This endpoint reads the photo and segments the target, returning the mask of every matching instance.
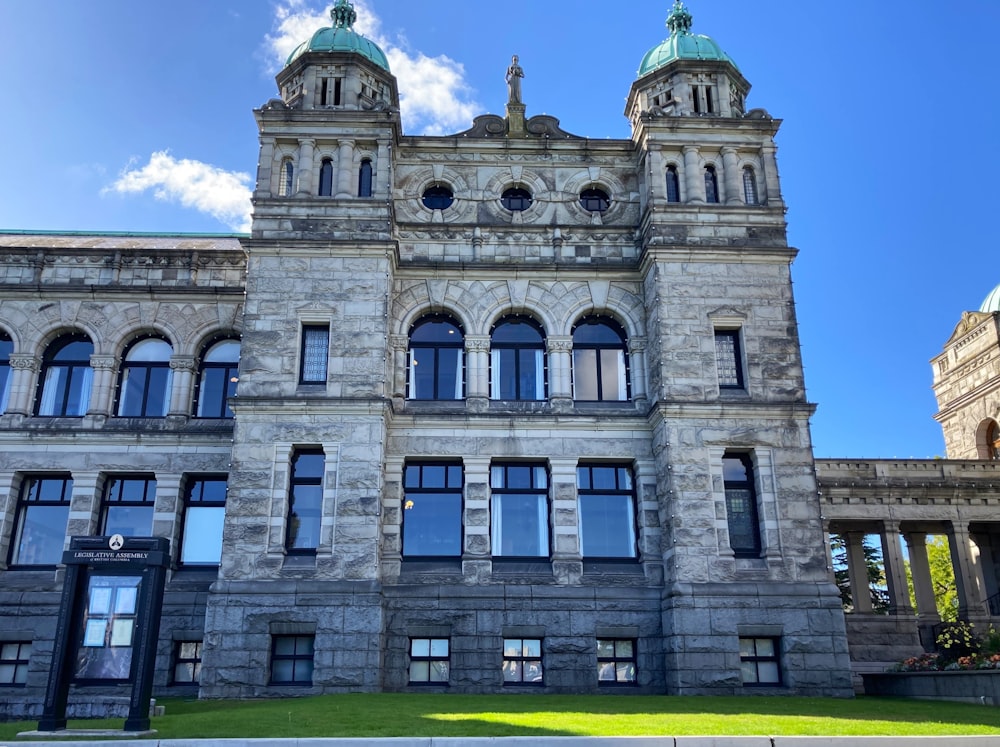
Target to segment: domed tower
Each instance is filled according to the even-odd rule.
[[[941,354],[932,359],[933,385],[939,408],[935,418],[942,426],[947,459],[1000,459],[1000,286],[996,286],[984,300],[977,311],[965,311]]]

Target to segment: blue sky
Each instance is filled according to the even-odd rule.
[[[927,361],[941,350],[964,310],[975,309],[1000,278],[990,265],[998,241],[994,227],[999,205],[998,98],[991,89],[1000,6],[995,0],[834,3],[815,0],[688,0],[696,33],[709,34],[732,56],[753,86],[748,103],[785,120],[777,140],[791,244],[800,250],[793,272],[809,399],[819,405],[812,428],[816,456],[923,458],[944,454]],[[5,95],[0,132],[7,177],[0,182],[0,229],[19,229],[220,233],[245,229],[246,203],[258,153],[252,110],[277,94],[273,78],[286,51],[328,21],[329,0],[175,0],[170,3],[102,0],[7,0],[0,3],[0,89]],[[667,37],[664,22],[672,0],[582,4],[563,0],[515,4],[466,2],[438,4],[396,0],[357,1],[358,29],[385,48],[400,85],[407,134],[460,132],[480,113],[503,113],[506,91],[503,76],[511,54],[520,54],[528,115],[553,114],[569,132],[595,138],[629,136],[623,104],[643,53]]]

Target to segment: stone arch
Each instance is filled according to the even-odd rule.
[[[569,335],[574,325],[584,316],[590,315],[607,316],[617,322],[625,331],[629,339],[644,336],[644,323],[645,314],[641,301],[636,295],[613,284],[609,284],[604,302],[600,303],[595,299],[591,283],[586,283],[586,297],[581,297],[571,306],[567,307],[567,314],[564,320],[561,334]]]
[[[4,334],[8,336],[12,342],[14,355],[23,353],[23,342],[19,334],[19,330],[18,326],[9,322],[4,318],[0,318],[0,334]]]
[[[996,460],[1000,459],[1000,425],[995,418],[985,418],[978,425],[975,432],[975,438],[977,458],[985,460]]]

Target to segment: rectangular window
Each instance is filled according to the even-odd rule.
[[[74,678],[78,681],[127,681],[130,677],[138,619],[139,595],[142,577],[121,575],[99,575],[94,571],[89,577],[83,604],[85,618],[83,634],[76,652]]]
[[[31,641],[5,641],[0,643],[0,686],[25,687],[29,662],[32,645]]]
[[[503,644],[503,661],[502,668],[504,685],[543,685],[542,651],[541,639],[515,638],[505,638]]]
[[[742,679],[744,686],[772,686],[781,684],[781,678],[779,656],[779,638],[766,637],[766,638],[739,638]]]
[[[311,686],[314,664],[314,635],[274,635],[272,639],[271,674],[270,685],[280,685]]]
[[[447,685],[449,681],[450,667],[449,659],[450,641],[446,638],[410,638],[410,657],[409,680],[410,684]]]
[[[73,480],[67,477],[28,477],[24,481],[18,503],[16,529],[10,552],[10,565],[15,566],[56,566],[61,560],[65,542]]]
[[[633,559],[637,557],[634,484],[630,468],[626,466],[602,465],[580,465],[577,470],[581,552],[584,558]]]
[[[148,537],[152,533],[156,480],[143,476],[114,476],[108,478],[105,488],[102,510],[102,535],[107,536],[118,534],[129,537]]]
[[[440,464],[428,463],[406,464],[404,475],[404,496],[402,534],[403,556],[408,558],[419,557],[460,557],[462,553],[462,511],[463,469],[460,463]]]
[[[600,686],[632,685],[636,684],[636,641],[632,639],[597,639],[598,681]]]
[[[528,464],[496,464],[491,467],[492,516],[491,526],[492,536],[492,555],[499,557],[547,558],[549,553],[548,488],[548,475],[545,466]]]
[[[203,643],[199,641],[176,641],[174,649],[174,665],[171,685],[199,685],[201,668]]]
[[[218,566],[221,560],[222,546],[222,539],[227,491],[227,476],[206,476],[188,479],[184,493],[184,508],[180,563],[185,566]]]
[[[300,383],[313,384],[325,384],[327,380],[329,349],[329,325],[304,325],[302,329],[302,342],[300,376]]]
[[[741,389],[745,387],[741,356],[740,337],[740,330],[715,330],[716,361],[720,387],[728,389]]]
[[[286,549],[289,554],[314,554],[319,544],[323,491],[323,480],[325,468],[325,457],[322,449],[302,449],[295,452],[292,458],[289,492],[289,501]]]
[[[736,557],[759,557],[761,553],[761,546],[753,465],[749,454],[731,453],[727,452],[723,458],[723,475],[730,544]]]

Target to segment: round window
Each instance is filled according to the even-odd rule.
[[[454,203],[454,195],[451,189],[445,185],[436,185],[427,188],[422,195],[422,202],[425,207],[432,210],[443,210],[448,208]]]
[[[531,193],[522,188],[509,188],[501,194],[501,203],[507,209],[513,211],[523,211],[528,209],[532,205],[533,199]]]

